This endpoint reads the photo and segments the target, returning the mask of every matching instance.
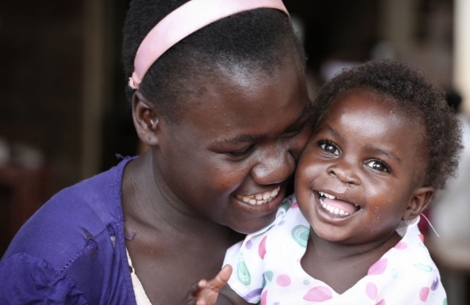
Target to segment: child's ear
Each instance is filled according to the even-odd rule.
[[[414,191],[406,210],[401,220],[410,220],[415,218],[420,215],[422,211],[426,208],[431,201],[434,196],[435,190],[433,187],[420,187]]]
[[[148,146],[154,146],[158,145],[158,133],[160,125],[160,117],[156,110],[154,106],[143,97],[141,93],[137,90],[134,94],[132,100],[132,115],[135,128],[138,136],[143,143]]]

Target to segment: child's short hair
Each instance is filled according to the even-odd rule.
[[[391,97],[398,107],[402,108],[411,121],[424,123],[426,130],[426,140],[428,159],[428,163],[425,175],[425,185],[437,188],[444,188],[448,177],[455,174],[458,163],[458,154],[462,148],[460,123],[453,112],[445,101],[445,94],[429,82],[425,76],[405,63],[394,60],[375,60],[351,69],[344,71],[322,87],[314,103],[315,125],[319,122],[335,97],[343,93],[360,88],[369,88],[380,95]]]
[[[255,73],[260,72],[271,76],[279,68],[284,58],[291,56],[303,71],[306,59],[303,48],[296,35],[288,17],[285,13],[275,9],[266,9],[262,8],[239,13],[217,21],[199,30],[185,38],[165,52],[151,67],[141,83],[140,90],[144,97],[156,105],[162,114],[170,118],[175,118],[184,105],[175,102],[187,100],[187,96],[196,96],[204,90],[205,81],[214,76],[214,72],[221,66],[226,67],[244,67]],[[189,0],[133,0],[128,11],[123,32],[123,60],[126,79],[130,77],[134,69],[134,59],[138,48],[144,38],[154,26],[168,14]],[[127,86],[128,101],[131,100],[134,90]]]

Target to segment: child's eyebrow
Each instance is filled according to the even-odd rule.
[[[392,151],[382,149],[377,147],[371,146],[366,146],[365,148],[369,151],[387,156],[387,157],[392,158],[396,160],[401,163],[402,161],[402,160],[397,154]]]
[[[343,140],[345,139],[333,128],[330,125],[326,124],[322,126],[314,133],[324,132],[323,131],[329,132],[333,134],[337,137]]]

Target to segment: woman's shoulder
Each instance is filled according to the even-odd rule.
[[[80,277],[80,282],[98,282],[100,276],[107,277],[113,274],[119,274],[116,270],[125,267],[124,262],[126,261],[122,211],[120,200],[121,185],[123,169],[128,160],[124,160],[117,166],[111,169],[63,190],[56,194],[35,213],[22,227],[14,238],[1,261],[2,265],[19,262],[20,258],[33,257],[40,261],[44,260],[57,274],[67,274],[74,278]]]
[[[62,213],[66,215],[73,215],[74,219],[80,218],[89,219],[88,213],[95,214],[105,223],[123,221],[121,199],[121,191],[124,168],[132,158],[124,158],[117,166],[75,184],[60,191],[51,198],[38,212],[47,214]]]
[[[82,299],[91,304],[98,304],[101,299],[113,299],[113,304],[133,304],[133,295],[126,255],[121,200],[121,185],[123,169],[128,160],[124,160],[116,167],[60,191],[39,209],[22,227],[13,240],[0,262],[0,282],[5,281],[14,273],[16,281],[11,282],[8,287],[19,290],[30,288],[32,298],[43,293],[30,287],[44,287],[45,291],[60,293],[57,299],[62,300],[77,296],[77,300],[72,300],[69,304],[86,304]],[[0,297],[21,297],[24,293],[12,296],[5,290],[0,292]]]
[[[117,165],[108,170],[77,183],[60,191],[44,204],[29,221],[39,221],[45,224],[46,218],[56,222],[74,222],[85,223],[96,218],[103,223],[110,223],[123,221],[121,199],[121,192],[124,169],[131,158],[125,158]]]
[[[94,176],[84,180],[62,190],[52,197],[46,205],[52,205],[58,202],[61,206],[64,204],[73,205],[86,206],[98,213],[103,210],[107,213],[117,211],[121,212],[121,192],[124,170],[125,166],[134,158],[126,157],[120,163],[108,170],[100,173]],[[122,217],[120,212],[119,215],[113,215],[116,217]]]

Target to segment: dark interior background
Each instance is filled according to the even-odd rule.
[[[124,89],[126,85],[121,66],[120,53],[122,27],[129,0],[79,0],[73,1],[1,0],[0,6],[0,257],[19,228],[48,198],[61,189],[109,168],[119,162],[117,155],[137,155],[141,149],[132,124],[129,106],[125,99]],[[450,83],[452,43],[452,13],[453,0],[410,0],[414,6],[403,11],[412,16],[412,22],[405,30],[409,38],[404,45],[387,49],[385,33],[392,37],[401,37],[400,16],[394,15],[397,32],[384,30],[388,15],[383,8],[385,3],[402,3],[405,7],[408,1],[380,0],[284,0],[285,4],[295,20],[301,21],[304,45],[308,56],[309,83],[313,93],[323,83],[322,70],[328,62],[348,63],[365,61],[381,50],[382,54],[393,52],[397,56],[419,63],[424,68],[436,68],[430,73],[444,89],[452,90]],[[430,61],[426,55],[437,53],[442,62]],[[445,13],[436,17],[440,8]]]

